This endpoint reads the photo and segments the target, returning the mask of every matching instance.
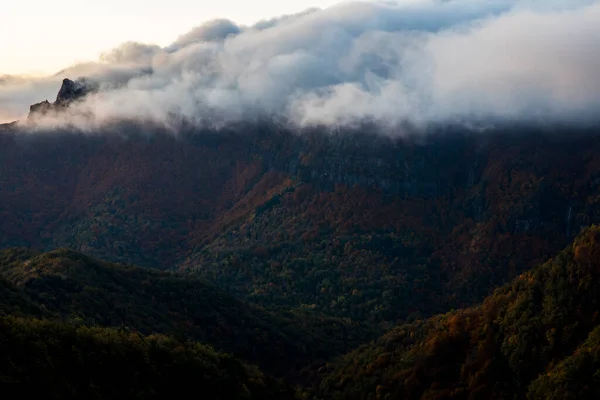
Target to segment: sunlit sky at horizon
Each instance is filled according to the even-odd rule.
[[[239,24],[250,25],[264,19],[300,12],[313,7],[324,8],[343,2],[339,0],[289,0],[285,1],[263,0],[246,1],[236,0],[203,1],[179,0],[104,0],[100,1],[80,0],[30,0],[8,2],[2,5],[2,23],[0,27],[0,47],[2,54],[0,61],[0,75],[13,74],[45,75],[54,73],[75,63],[97,60],[100,53],[111,49],[126,41],[136,41],[166,46],[195,26],[216,18],[227,18]]]

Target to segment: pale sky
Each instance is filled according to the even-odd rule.
[[[101,52],[111,49],[126,41],[137,41],[165,46],[171,43],[180,35],[205,21],[217,18],[227,18],[239,24],[250,25],[260,20],[298,12],[314,7],[324,8],[341,2],[341,0],[197,0],[17,0],[4,2],[0,9],[0,76],[6,74],[50,74],[78,62],[96,60]]]
[[[378,0],[349,4],[297,18],[281,19],[269,29],[245,30],[230,37],[225,45],[218,45],[222,35],[236,30],[226,23],[204,25],[207,20],[226,17],[238,24],[249,26],[259,20],[301,13],[309,8],[328,8],[340,0],[253,1],[213,0],[215,6],[192,5],[183,0],[88,0],[87,8],[72,0],[14,0],[4,0],[0,10],[0,74],[38,73],[53,74],[77,62],[98,60],[99,54],[119,47],[102,63],[92,63],[67,70],[65,77],[85,77],[104,85],[101,91],[72,109],[72,118],[48,118],[47,124],[70,123],[83,115],[82,126],[89,130],[92,111],[96,119],[92,123],[135,118],[163,122],[178,114],[195,121],[233,121],[252,115],[280,115],[300,125],[322,124],[339,125],[367,119],[393,125],[400,121],[439,121],[486,117],[533,120],[578,120],[597,117],[600,106],[600,55],[597,50],[600,39],[600,0]],[[24,118],[31,104],[55,97],[62,76],[33,79],[0,80],[0,119],[10,121]],[[172,53],[141,44],[120,45],[128,40],[168,47],[183,34],[188,34]]]

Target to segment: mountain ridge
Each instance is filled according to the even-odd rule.
[[[289,374],[288,368],[299,368],[311,360],[330,357],[358,344],[369,332],[357,325],[323,317],[289,313],[276,314],[240,301],[227,294],[196,279],[169,272],[103,262],[67,249],[60,249],[45,254],[23,249],[0,250],[0,278],[12,286],[7,286],[7,309],[18,304],[13,298],[18,294],[28,300],[24,304],[34,311],[44,310],[23,315],[58,319],[70,324],[112,327],[128,327],[146,335],[159,333],[196,340],[260,365],[267,371],[280,374]],[[276,354],[294,354],[294,361],[280,360]]]

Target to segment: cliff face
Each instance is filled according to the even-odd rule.
[[[69,105],[73,102],[83,98],[88,94],[95,90],[95,86],[86,79],[82,78],[77,79],[79,80],[73,81],[69,79],[64,79],[60,89],[54,102],[55,106],[60,106],[65,107]]]

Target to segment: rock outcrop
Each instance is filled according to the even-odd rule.
[[[30,106],[29,117],[30,118],[35,115],[43,115],[47,113],[51,110],[53,109],[53,105],[47,100],[43,100],[45,101],[34,104]]]
[[[68,107],[73,103],[80,100],[90,93],[97,90],[97,86],[84,78],[80,78],[75,81],[65,78],[62,83],[54,103],[51,103],[47,100],[31,105],[28,120],[31,120],[37,116],[44,115],[52,111],[57,112],[61,111]]]
[[[17,121],[15,121],[8,123],[4,123],[0,124],[0,132],[7,131],[8,131],[15,127],[17,123]]]
[[[54,104],[56,106],[61,106],[65,107],[71,104],[71,103],[84,97],[89,93],[97,89],[89,81],[84,78],[81,78],[76,81],[73,81],[69,79],[64,79]]]

